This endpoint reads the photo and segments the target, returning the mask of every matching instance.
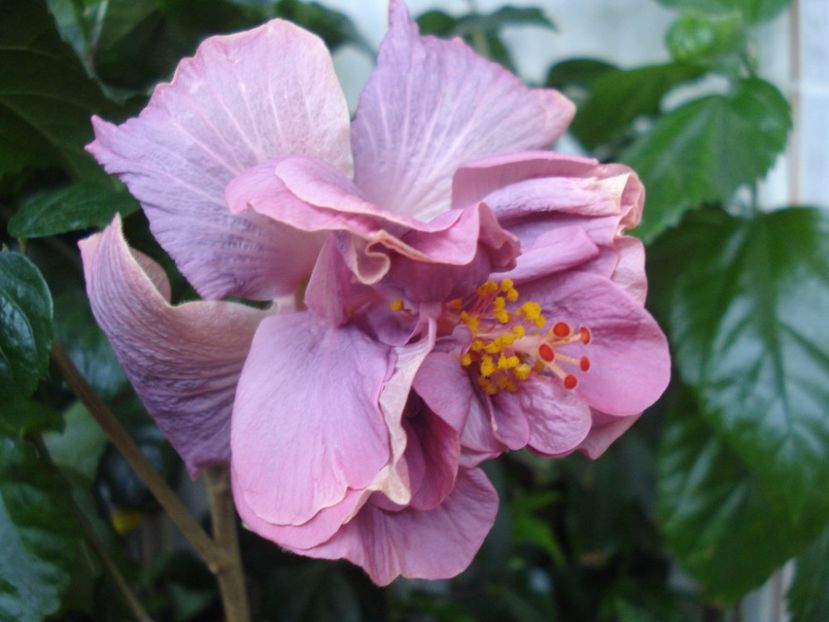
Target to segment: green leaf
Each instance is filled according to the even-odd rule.
[[[31,433],[46,430],[60,430],[63,425],[63,420],[60,414],[51,407],[37,402],[18,394],[5,399],[3,403],[2,417],[0,415],[0,435],[22,438]]]
[[[796,559],[796,572],[787,596],[788,609],[791,616],[791,622],[824,622],[829,619],[829,529],[827,529],[817,541],[804,553]]]
[[[676,224],[684,212],[704,202],[728,201],[739,186],[755,181],[767,172],[785,145],[791,125],[790,108],[784,96],[773,85],[758,79],[747,79],[739,82],[735,91],[729,95],[714,95],[695,100],[680,107],[658,120],[650,131],[642,136],[622,154],[621,160],[633,167],[642,178],[648,193],[643,222],[636,234],[648,242],[667,228]]]
[[[537,26],[555,31],[555,24],[547,17],[542,9],[535,7],[503,7],[493,12],[486,14],[471,14],[459,18],[452,34],[459,36],[464,36],[475,33],[495,33],[505,26]]]
[[[65,428],[59,432],[46,432],[43,437],[53,461],[59,467],[63,469],[70,469],[83,475],[86,480],[90,482],[94,480],[97,469],[108,442],[106,435],[84,406],[79,402],[75,402],[64,414]]]
[[[48,364],[52,334],[52,300],[47,286],[38,269],[26,258],[15,252],[1,252],[0,257],[0,398],[15,394],[29,395],[34,391]]]
[[[674,238],[691,237],[699,242],[691,254],[683,255],[684,268],[677,278],[668,318],[673,348],[682,379],[696,390],[706,420],[722,434],[737,455],[770,488],[785,498],[795,515],[813,506],[829,508],[829,419],[825,410],[829,400],[829,333],[826,329],[829,289],[829,213],[820,209],[795,208],[764,214],[753,219],[721,218],[689,219]]]
[[[61,40],[54,23],[42,0],[19,2],[12,0],[0,0],[0,67],[0,140],[0,176],[18,171],[28,166],[40,167],[57,164],[78,179],[103,178],[103,172],[83,148],[93,135],[89,117],[94,113],[111,115],[113,109],[96,84],[87,74],[72,48]]]
[[[62,598],[70,584],[72,574],[82,556],[82,533],[73,515],[73,507],[69,488],[53,469],[39,461],[33,449],[22,442],[6,437],[0,437],[0,568],[0,622],[38,622],[60,610]]]
[[[550,67],[547,75],[546,86],[565,90],[573,86],[590,90],[597,79],[610,72],[617,70],[616,66],[600,59],[584,58],[566,59]]]
[[[22,238],[34,238],[55,235],[67,232],[105,226],[110,222],[116,213],[126,216],[138,209],[139,205],[126,190],[103,187],[92,183],[80,182],[58,190],[41,194],[23,204],[9,221],[8,230],[11,235]]]
[[[678,62],[695,63],[712,63],[725,56],[741,52],[747,44],[747,32],[741,15],[737,12],[709,15],[691,14],[684,15],[674,22],[667,33],[666,42],[672,57]]]
[[[659,455],[658,503],[662,529],[670,546],[684,569],[700,582],[708,596],[731,602],[763,582],[790,557],[800,552],[820,531],[822,523],[809,517],[797,520],[785,503],[774,493],[770,494],[752,469],[740,459],[696,411],[693,400],[685,396],[668,420]]]
[[[107,338],[93,317],[85,291],[82,287],[72,287],[55,294],[54,335],[63,345],[68,354],[89,384],[105,399],[113,398],[123,389],[127,387],[127,379]]]
[[[635,69],[607,71],[598,77],[592,84],[589,97],[579,108],[570,130],[587,149],[591,150],[600,145],[618,138],[622,131],[628,128],[634,120],[643,115],[655,115],[660,112],[662,99],[672,88],[686,81],[697,78],[703,73],[701,69],[687,65],[666,64],[641,67]]]
[[[726,13],[734,11],[740,11],[748,21],[754,23],[770,19],[778,14],[790,4],[791,0],[657,0],[663,5],[670,8],[694,11],[701,13]]]

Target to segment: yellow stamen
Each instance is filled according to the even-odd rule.
[[[486,378],[492,375],[496,371],[496,367],[493,360],[491,356],[487,354],[483,356],[481,361],[480,366],[481,375]]]
[[[523,381],[528,379],[533,369],[530,365],[524,363],[517,366],[513,371],[514,375],[518,380]]]
[[[403,300],[399,298],[396,299],[392,301],[391,300],[390,306],[391,310],[395,312],[399,312],[403,309],[404,305]]]
[[[472,363],[472,356],[467,352],[462,355],[460,360],[462,365],[465,367],[469,367]]]

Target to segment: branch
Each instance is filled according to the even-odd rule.
[[[51,356],[53,362],[60,370],[68,386],[85,406],[116,448],[150,491],[185,538],[214,574],[218,574],[226,561],[227,555],[221,548],[214,543],[136,444],[109,408],[86,381],[60,344],[55,340],[53,344]]]
[[[228,469],[226,465],[209,467],[203,472],[209,500],[213,533],[215,542],[227,555],[225,562],[219,569],[217,576],[227,622],[250,622],[250,616],[237,534],[234,505],[231,494]]]

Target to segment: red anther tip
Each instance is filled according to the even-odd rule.
[[[591,340],[591,333],[589,329],[585,327],[581,327],[579,330],[582,343],[589,344]]]
[[[551,346],[543,342],[538,349],[539,356],[546,362],[552,362],[555,357],[555,353]]]
[[[563,322],[559,322],[554,325],[553,329],[553,333],[556,337],[560,338],[564,338],[568,337],[571,333],[571,328],[567,323]]]
[[[569,390],[573,389],[577,386],[578,382],[576,377],[572,375],[567,375],[563,381],[564,387]]]
[[[583,355],[580,359],[580,369],[585,372],[589,370],[590,368],[590,361],[588,357]]]

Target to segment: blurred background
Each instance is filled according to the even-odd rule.
[[[648,306],[668,332],[674,356],[674,381],[667,395],[597,462],[576,454],[554,462],[520,452],[486,465],[503,503],[497,523],[471,568],[454,581],[399,581],[381,590],[347,563],[317,562],[292,556],[241,529],[242,549],[255,620],[322,621],[827,622],[829,615],[829,220],[829,4],[824,0],[532,0],[524,2],[408,0],[424,32],[460,37],[533,85],[558,87],[578,103],[579,113],[557,150],[628,163],[640,173],[649,192],[645,220],[637,233],[648,245],[651,288]],[[124,620],[130,615],[96,553],[72,518],[78,508],[154,620],[220,620],[222,613],[215,582],[47,359],[51,342],[60,342],[100,396],[111,406],[144,452],[205,523],[208,509],[201,482],[192,482],[130,388],[87,306],[75,241],[122,213],[129,242],[164,264],[172,278],[176,301],[194,294],[156,244],[135,201],[83,154],[92,111],[117,121],[138,113],[156,82],[169,79],[178,60],[210,34],[240,30],[281,15],[320,34],[329,46],[352,111],[386,28],[386,2],[378,0],[0,0],[0,218],[3,224],[0,288],[4,325],[0,351],[20,356],[0,362],[0,620]]]

